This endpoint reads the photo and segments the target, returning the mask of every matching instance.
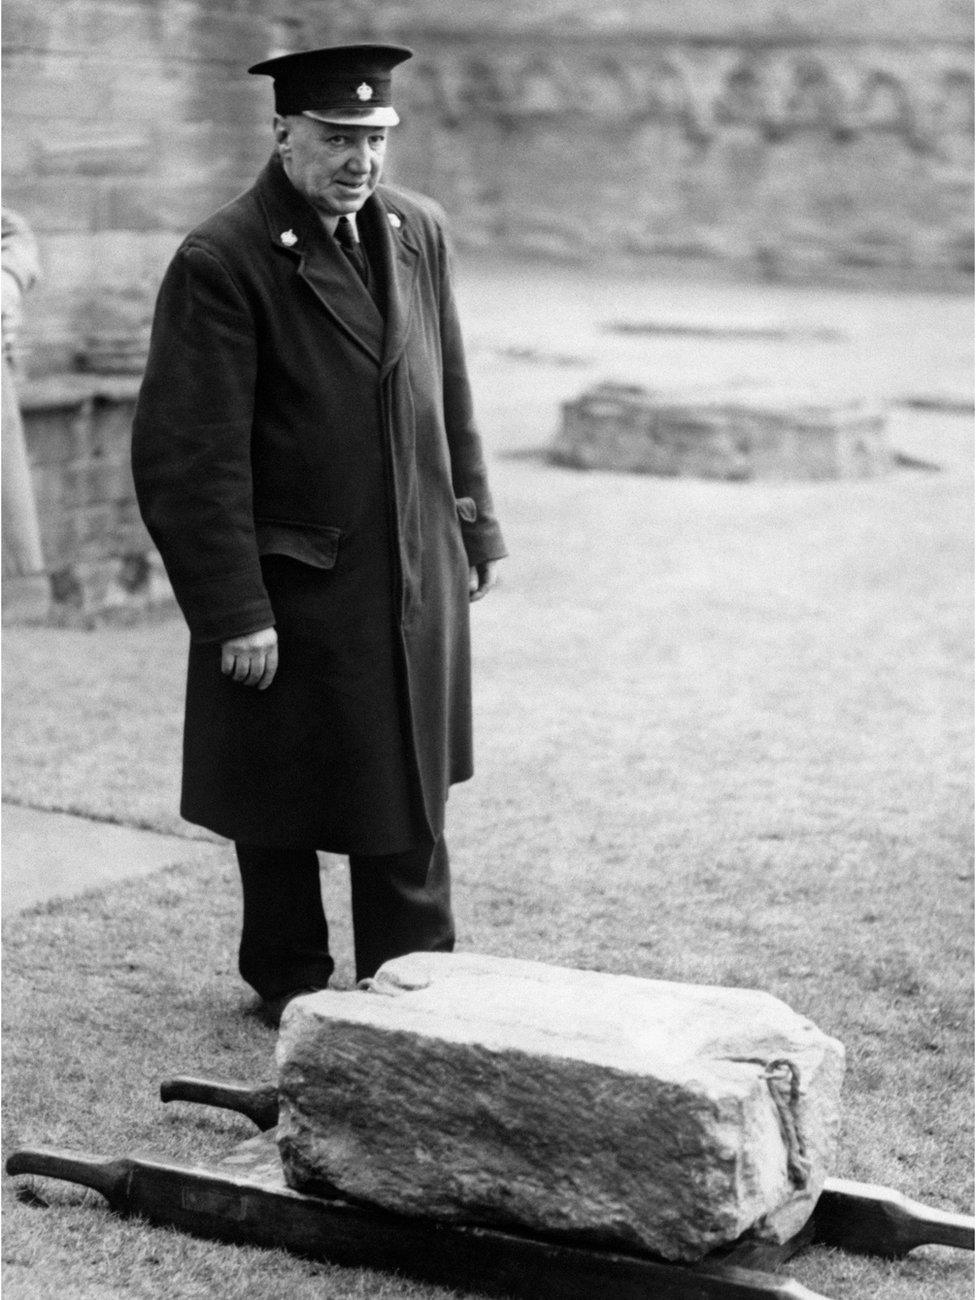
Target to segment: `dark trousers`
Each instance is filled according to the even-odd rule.
[[[334,969],[322,900],[318,859],[314,849],[289,847],[272,848],[237,842],[236,848],[243,889],[243,918],[239,965],[242,977],[264,999],[269,1000],[303,987],[325,988]],[[386,960],[414,951],[452,951],[454,941],[448,852],[443,836],[431,847],[429,843],[402,853],[379,856],[351,855],[349,859],[356,980],[371,977]]]

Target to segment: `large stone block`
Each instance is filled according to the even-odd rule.
[[[552,462],[582,469],[598,469],[681,477],[735,480],[812,480],[862,478],[887,472],[891,465],[883,412],[862,403],[801,393],[759,392],[747,395],[656,393],[638,386],[603,383],[563,406],[563,424],[549,451]]]
[[[642,1249],[673,1259],[693,1260],[748,1232],[782,1241],[805,1223],[833,1163],[844,1055],[842,1046],[768,993],[676,984],[476,955],[415,954],[385,964],[369,990],[322,992],[296,999],[285,1012],[279,1041],[280,1149],[287,1182],[299,1190],[340,1195],[411,1215],[509,1225]]]

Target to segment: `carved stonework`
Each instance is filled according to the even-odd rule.
[[[883,6],[844,0],[806,7],[796,18],[757,2],[746,14],[718,13],[708,0],[690,0],[679,8],[662,0],[620,0],[607,12],[580,0],[527,0],[520,6],[486,6],[474,0],[346,0],[327,9],[311,0],[297,7],[304,44],[372,38],[402,40],[418,53],[398,78],[401,119],[392,156],[392,177],[436,196],[448,210],[459,243],[563,257],[622,255],[715,258],[749,263],[764,276],[892,273],[951,280],[972,270],[973,71],[970,41],[959,10],[941,0],[923,12],[908,0],[886,0]],[[278,18],[273,39],[284,39]]]
[[[402,73],[399,92],[402,118],[394,153],[395,177],[434,194],[448,209],[459,241],[571,256],[595,251],[751,260],[764,274],[823,273],[840,268],[966,272],[971,268],[970,184],[972,171],[973,85],[971,50],[957,38],[941,41],[799,33],[665,37],[642,31],[607,33],[554,22],[546,32],[538,3],[520,30],[485,24],[476,37],[452,28],[446,15],[433,27],[429,3],[420,27],[403,5],[372,12],[373,25],[413,46],[419,55]],[[340,41],[354,30],[349,5],[349,32],[340,24],[317,34]],[[600,210],[600,237],[592,236],[593,206]]]
[[[270,154],[271,99],[268,84],[241,71],[262,55],[346,40],[398,40],[417,50],[396,78],[402,118],[391,154],[391,177],[441,200],[460,244],[563,258],[674,257],[731,261],[767,277],[892,276],[904,283],[947,285],[972,271],[973,80],[969,6],[954,0],[813,0],[805,5],[675,0],[523,0],[513,5],[466,0],[98,0],[63,5],[4,0],[4,201],[25,216],[38,237],[49,273],[33,292],[24,327],[32,374],[72,367],[92,331],[90,309],[105,284],[138,288],[150,304],[163,269],[186,231],[249,185]],[[100,343],[88,359],[109,365]]]
[[[405,108],[453,125],[473,115],[503,124],[546,117],[562,119],[607,119],[620,127],[657,118],[712,137],[729,125],[748,126],[767,138],[782,139],[802,130],[852,137],[871,132],[892,132],[908,146],[938,149],[942,137],[971,131],[973,80],[966,51],[950,47],[929,52],[920,60],[914,50],[900,48],[890,51],[846,47],[764,48],[649,46],[620,50],[594,42],[534,49],[522,42],[482,52],[430,35],[422,56],[404,78]]]

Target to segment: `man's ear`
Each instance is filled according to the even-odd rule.
[[[285,158],[290,154],[290,144],[291,128],[286,118],[276,113],[273,120],[273,134],[276,149],[280,157]]]

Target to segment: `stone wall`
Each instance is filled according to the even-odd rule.
[[[971,264],[972,66],[969,6],[955,0],[783,3],[772,0],[628,0],[599,7],[576,0],[529,0],[514,7],[496,0],[330,0],[4,0],[4,201],[31,219],[41,239],[48,281],[31,299],[27,329],[32,373],[75,367],[77,355],[99,350],[100,338],[143,329],[161,270],[183,231],[246,185],[268,155],[271,106],[267,81],[241,75],[248,63],[272,51],[367,36],[406,40],[419,55],[398,74],[403,123],[396,136],[392,174],[443,201],[462,245],[558,256],[692,257],[773,276],[903,272],[941,285]]]
[[[20,399],[27,428],[45,567],[51,576],[54,602],[72,608],[104,606],[109,586],[129,573],[148,578],[148,566],[138,560],[150,552],[150,543],[138,514],[129,458],[130,429],[138,383],[135,377],[57,375],[22,385]]]
[[[159,277],[183,231],[243,188],[268,151],[260,130],[270,116],[259,87],[238,72],[273,39],[261,4],[246,6],[225,0],[210,4],[153,0],[3,0],[4,203],[26,215],[39,237],[46,279],[27,301],[28,366],[34,374],[74,368],[78,354],[99,346],[100,337],[136,332],[146,325]]]
[[[138,517],[128,463],[131,419],[158,281],[178,241],[190,226],[245,187],[267,155],[268,103],[254,79],[241,78],[239,69],[267,50],[277,37],[263,3],[179,3],[174,0],[4,0],[3,51],[4,203],[26,216],[39,241],[45,279],[25,299],[24,352],[29,381],[21,385],[26,435],[56,618],[83,619],[112,607],[125,612],[167,594],[147,536]],[[4,583],[4,617],[18,617],[31,584],[11,579]]]
[[[620,0],[599,6],[583,0],[327,0],[3,0],[3,201],[26,216],[38,235],[47,277],[26,301],[26,366],[33,379],[83,370],[139,373],[157,282],[185,230],[247,186],[269,154],[272,107],[268,82],[242,73],[252,61],[276,52],[349,39],[395,39],[414,46],[419,56],[397,73],[402,123],[396,134],[390,175],[442,200],[461,247],[560,258],[688,259],[752,275],[959,285],[968,281],[972,260],[972,48],[970,7],[959,0],[806,0]],[[86,499],[79,485],[105,479],[104,464],[85,473],[83,446],[56,491],[37,444],[30,448],[48,514],[71,500],[72,526],[90,538],[111,511],[98,492]],[[127,529],[132,499],[121,495],[112,508]],[[28,444],[43,418],[28,411]],[[45,518],[49,538],[61,526]]]
[[[402,32],[423,51],[405,79],[404,118],[395,153],[404,174],[442,199],[468,243],[560,256],[621,254],[725,261],[769,277],[868,278],[940,282],[971,273],[972,82],[970,46],[953,21],[920,34],[892,27],[870,35],[842,29],[800,32],[780,22],[726,30],[653,30],[645,12],[641,28],[587,31],[579,27],[496,32],[473,43],[443,26]]]
[[[594,6],[575,0],[532,0],[516,6],[485,0],[273,4],[264,0],[4,0],[4,201],[26,214],[40,235],[49,277],[30,307],[31,370],[72,367],[100,336],[144,327],[160,272],[182,231],[245,186],[269,153],[270,98],[265,79],[242,77],[248,62],[271,51],[370,35],[407,40],[419,54],[399,75],[403,117],[391,165],[395,176],[438,197],[451,214],[461,244],[557,256],[677,256],[726,261],[769,276],[901,270],[940,283],[971,268],[972,64],[969,6],[945,0],[922,6],[896,0],[857,5],[845,0],[786,6],[767,0],[694,0],[678,6],[654,0]]]

